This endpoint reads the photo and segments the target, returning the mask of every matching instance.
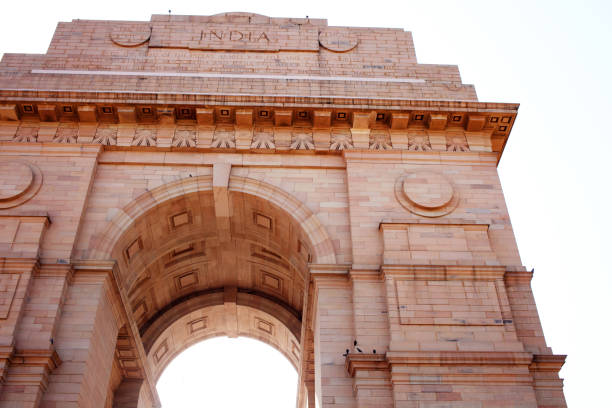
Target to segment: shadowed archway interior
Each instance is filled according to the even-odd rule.
[[[203,340],[221,336],[254,338],[263,341],[279,351],[300,371],[303,345],[303,315],[308,284],[308,264],[313,261],[317,250],[329,244],[324,240],[314,246],[312,236],[320,240],[321,231],[306,231],[304,225],[312,224],[315,218],[306,215],[306,223],[299,221],[286,210],[270,200],[238,190],[237,185],[246,185],[245,180],[228,178],[228,188],[221,193],[200,180],[189,180],[173,183],[182,185],[182,193],[161,195],[159,190],[171,191],[172,187],[165,186],[146,195],[155,195],[159,200],[148,208],[138,207],[140,214],[124,226],[109,255],[117,261],[116,273],[148,360],[150,382],[156,382],[169,363],[185,349]],[[122,355],[121,331],[116,352],[118,362],[115,366],[121,370],[124,378],[141,376],[143,368],[140,364],[131,365]],[[185,192],[184,183],[196,183],[200,189]],[[219,195],[225,193],[226,207],[219,208]],[[120,222],[112,222],[116,232]],[[124,214],[137,208],[132,205]],[[126,329],[123,337],[129,337]]]

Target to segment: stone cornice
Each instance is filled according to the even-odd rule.
[[[401,279],[420,280],[488,280],[503,279],[506,270],[505,266],[475,265],[381,265],[381,272],[384,277],[392,277]]]
[[[354,353],[346,355],[345,363],[345,367],[350,376],[354,378],[358,371],[387,371],[389,368],[389,362],[384,354],[370,354]]]
[[[390,351],[385,354],[390,364],[415,365],[518,365],[529,365],[532,361],[532,354],[525,352],[471,352],[449,351]]]
[[[41,98],[28,97],[18,98],[3,96],[0,90],[0,141],[82,144],[100,144],[109,148],[213,149],[226,152],[249,150],[258,152],[289,151],[304,153],[338,153],[350,150],[435,152],[488,153],[499,159],[514,122],[518,106],[513,104],[441,101],[403,101],[398,105],[376,105],[377,100],[370,100],[311,98],[320,102],[311,103],[310,98],[297,98],[296,104],[285,97],[265,97],[241,96],[235,103],[225,98],[212,101],[198,101],[197,97],[182,101],[160,101],[160,94],[149,100],[100,99],[101,93],[92,98],[83,98],[81,94],[68,93],[66,98],[48,96]]]
[[[149,104],[157,105],[174,103],[191,106],[203,104],[237,106],[237,105],[252,106],[266,105],[276,107],[315,107],[328,108],[332,105],[336,108],[343,107],[367,108],[371,109],[386,108],[395,110],[402,109],[412,109],[437,110],[447,112],[494,112],[516,114],[519,107],[518,103],[481,102],[475,101],[436,100],[416,99],[352,97],[342,96],[318,96],[230,94],[217,95],[212,93],[162,93],[127,91],[97,91],[50,89],[46,90],[30,89],[0,89],[0,103],[16,102],[21,103],[26,101],[52,103],[89,103],[102,104],[106,103]]]
[[[565,355],[539,354],[533,355],[533,360],[529,368],[531,371],[544,372],[550,372],[557,373],[560,371],[564,364],[567,356]]]
[[[0,257],[0,272],[7,274],[20,274],[26,272],[30,272],[36,274],[40,269],[40,264],[38,258],[29,258],[7,257]]]
[[[10,357],[11,365],[19,365],[43,367],[48,373],[61,365],[62,361],[55,350],[15,350],[13,354]]]

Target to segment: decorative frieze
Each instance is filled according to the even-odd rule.
[[[0,140],[26,143],[41,142],[68,143],[94,143],[106,146],[124,146],[170,148],[263,149],[337,152],[348,149],[437,151],[501,151],[511,129],[517,111],[482,112],[474,113],[418,110],[402,112],[384,111],[355,111],[348,109],[321,110],[297,107],[288,109],[238,107],[234,106],[203,107],[165,106],[133,106],[46,104],[21,103],[0,105]]]

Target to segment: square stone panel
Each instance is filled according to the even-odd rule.
[[[141,237],[139,237],[133,241],[127,247],[124,251],[127,261],[131,261],[136,255],[139,251],[143,249],[143,243]]]
[[[205,316],[204,317],[188,322],[187,325],[189,329],[189,333],[192,334],[204,330],[208,327],[208,318],[209,317]]]
[[[271,230],[272,228],[272,218],[259,213],[254,213],[253,215],[255,224],[261,227]]]
[[[197,271],[193,270],[182,274],[176,277],[175,278],[176,287],[178,291],[197,285],[199,281]]]
[[[269,272],[261,271],[261,283],[262,287],[270,289],[277,292],[282,292],[283,279]]]
[[[192,218],[190,212],[186,211],[170,216],[170,223],[171,229],[175,229],[179,227],[184,225],[191,224],[192,222]]]
[[[167,340],[164,340],[157,349],[154,354],[155,362],[159,363],[164,356],[165,356],[168,351],[168,349]]]
[[[271,323],[265,320],[255,317],[255,326],[257,329],[262,331],[270,335],[274,335],[274,327],[273,323]]]

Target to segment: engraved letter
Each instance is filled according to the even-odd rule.
[[[243,33],[242,33],[238,31],[230,31],[230,40],[233,41],[238,41],[242,40],[244,36]],[[238,39],[238,35],[240,36]]]
[[[216,39],[223,40],[223,32],[220,33],[220,36],[216,31],[212,31],[211,29],[210,34],[210,38],[212,41],[212,37],[213,35],[218,38]]]
[[[256,41],[260,41],[262,38],[266,40],[268,43],[270,40],[266,34],[265,32],[262,32],[259,36]]]

